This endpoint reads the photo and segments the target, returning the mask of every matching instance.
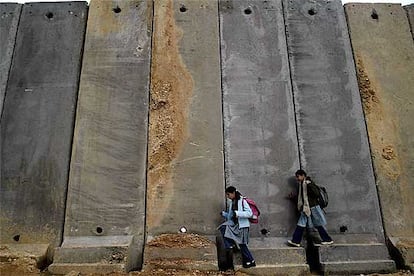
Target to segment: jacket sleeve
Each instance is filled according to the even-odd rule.
[[[232,204],[231,200],[228,204],[228,208],[227,211],[223,211],[222,214],[222,215],[226,220],[227,221],[231,220],[232,218]]]
[[[253,213],[249,205],[243,197],[242,199],[242,207],[243,211],[238,211],[240,210],[234,211],[236,212],[236,216],[240,218],[251,218],[253,214]]]

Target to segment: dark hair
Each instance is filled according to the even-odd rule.
[[[238,191],[237,190],[234,186],[228,186],[225,190],[226,193],[234,193],[234,191],[236,195],[236,199],[239,200],[241,196],[241,193]]]
[[[307,175],[305,171],[301,169],[299,170],[297,170],[295,174],[297,177],[298,175],[305,176],[306,178]]]

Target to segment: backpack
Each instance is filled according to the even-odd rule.
[[[253,214],[251,218],[249,218],[250,223],[255,224],[257,224],[259,221],[260,211],[255,202],[255,201],[249,198],[244,197],[244,200],[247,202],[251,209]]]
[[[319,186],[315,184],[318,189],[318,196],[317,200],[319,205],[322,209],[326,208],[328,205],[329,200],[327,191],[325,187]]]

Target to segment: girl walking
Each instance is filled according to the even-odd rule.
[[[243,267],[247,268],[256,266],[255,261],[248,247],[250,222],[249,221],[253,214],[251,208],[247,202],[236,188],[232,186],[230,186],[225,189],[226,196],[229,200],[228,209],[227,211],[222,211],[221,215],[227,220],[218,227],[223,237],[225,249],[226,249],[227,269],[234,269],[232,251],[235,244],[239,245],[242,256],[243,263]]]
[[[318,231],[322,241],[321,244],[326,245],[333,244],[333,240],[328,234],[324,227],[326,224],[326,220],[323,212],[318,203],[318,198],[319,192],[318,188],[306,174],[306,172],[302,170],[298,170],[295,174],[297,180],[299,185],[299,189],[297,206],[300,213],[300,217],[298,221],[297,226],[294,232],[292,239],[288,241],[288,245],[299,247],[301,242],[303,233],[306,226],[310,227],[315,227]],[[288,197],[293,198],[292,194]]]

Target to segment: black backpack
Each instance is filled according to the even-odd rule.
[[[319,186],[315,184],[318,189],[318,196],[317,200],[319,205],[322,209],[326,208],[328,205],[329,199],[327,191],[325,187]]]

